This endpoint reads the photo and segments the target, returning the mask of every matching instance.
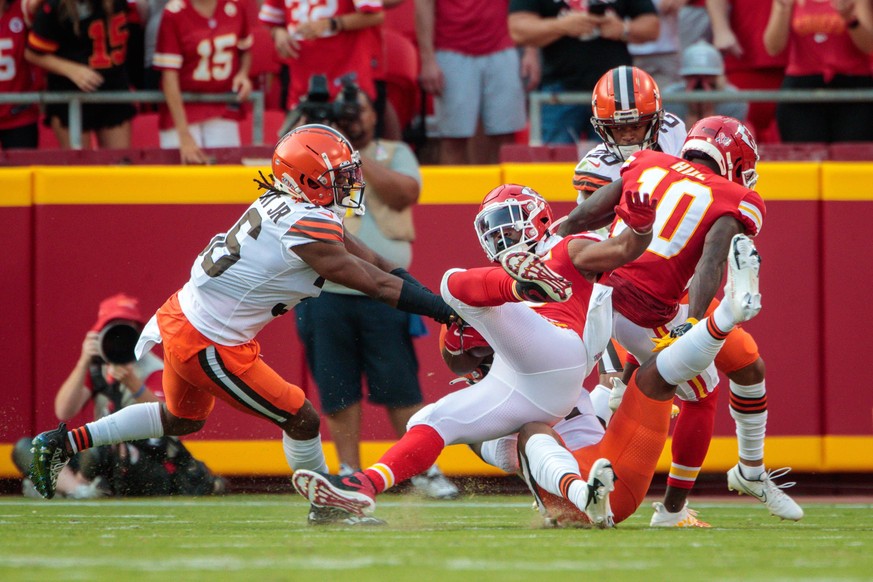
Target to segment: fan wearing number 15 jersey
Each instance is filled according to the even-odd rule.
[[[248,0],[215,0],[210,14],[204,6],[210,3],[193,0],[170,0],[162,15],[154,58],[154,68],[164,71],[177,71],[179,88],[182,92],[203,93],[228,93],[233,91],[233,78],[240,71],[243,54],[251,49],[253,42],[248,4]],[[240,103],[184,103],[184,109],[188,124],[195,124],[216,118],[240,120],[243,113]],[[173,119],[166,105],[160,107],[159,128],[165,131],[174,127]]]

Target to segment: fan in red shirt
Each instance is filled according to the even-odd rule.
[[[0,0],[0,93],[30,92],[38,90],[38,81],[35,70],[24,58],[27,34],[21,2],[17,0]],[[1,149],[24,148],[36,148],[38,144],[38,126],[39,110],[35,103],[27,104],[0,104],[0,145]]]
[[[237,147],[241,144],[238,121],[243,115],[242,105],[235,103],[183,103],[182,92],[211,93],[235,92],[242,102],[252,90],[248,74],[251,63],[250,49],[253,43],[246,0],[173,0],[164,8],[153,62],[155,68],[162,71],[162,86],[167,102],[160,110],[160,142],[162,148],[180,148],[182,163],[207,163],[207,158],[200,147]]]
[[[309,80],[313,75],[322,74],[327,77],[331,98],[339,94],[341,77],[352,75],[357,85],[375,102],[376,96],[374,81],[374,56],[381,52],[380,37],[372,33],[370,28],[381,25],[384,19],[383,0],[338,0],[327,3],[303,2],[299,0],[264,0],[258,18],[270,27],[277,52],[289,64],[291,75],[287,106],[290,112],[307,93]]]

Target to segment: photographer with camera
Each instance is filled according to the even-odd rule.
[[[263,0],[259,13],[259,20],[269,28],[276,53],[290,71],[290,82],[285,106],[290,116],[307,93],[307,84],[313,74],[320,73],[326,77],[325,86],[332,98],[339,91],[338,79],[351,74],[360,87],[371,97],[376,97],[375,80],[376,62],[381,55],[381,36],[377,33],[384,20],[383,7],[387,4],[394,5],[397,1],[369,0],[344,0],[340,2],[287,2],[283,0]],[[293,127],[293,123],[286,123],[280,136]]]
[[[725,75],[724,60],[719,50],[704,40],[700,40],[685,49],[682,54],[680,72],[683,81],[666,86],[663,90],[663,97],[669,102],[669,94],[677,94],[692,93],[696,91],[715,91],[738,92],[737,88],[729,83]],[[742,121],[746,119],[749,107],[747,102],[737,101],[735,102],[711,102],[669,103],[669,108],[672,113],[685,121],[689,128],[700,119],[716,115],[728,116]]]
[[[97,320],[85,336],[79,359],[55,396],[55,414],[60,420],[67,421],[79,414],[90,400],[94,402],[94,418],[102,418],[130,404],[160,401],[163,361],[149,351],[136,361],[133,350],[144,324],[137,299],[121,293],[104,299],[100,304]],[[86,499],[112,495],[135,495],[204,494],[224,490],[224,480],[212,475],[202,463],[193,458],[177,439],[161,438],[121,445],[100,447],[84,451],[75,457],[58,475],[57,492],[68,498]],[[27,472],[31,457],[31,438],[23,438],[15,446],[12,459],[22,472]],[[40,497],[26,478],[23,488],[25,495]]]
[[[420,317],[393,309],[354,290],[326,281],[320,296],[303,301],[295,307],[297,330],[306,353],[307,362],[318,389],[321,405],[341,465],[340,474],[352,473],[361,467],[359,446],[363,395],[362,376],[366,377],[369,402],[385,407],[392,427],[398,438],[404,434],[409,418],[424,405],[418,377],[418,363],[412,339],[427,332]],[[411,149],[405,143],[375,138],[377,116],[370,97],[346,77],[341,93],[331,102],[320,102],[310,93],[302,103],[302,122],[307,123],[317,120],[332,125],[346,136],[360,153],[367,192],[366,212],[362,215],[353,214],[344,218],[346,229],[378,253],[404,268],[408,268],[412,259],[412,243],[415,237],[411,207],[418,201],[421,184],[419,165]],[[421,493],[434,498],[453,498],[459,490],[435,466],[411,480]],[[318,89],[322,80],[316,79],[309,85]]]

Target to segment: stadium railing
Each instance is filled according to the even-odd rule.
[[[48,92],[0,93],[0,104],[28,104],[33,103],[46,104],[67,103],[69,110],[69,128],[71,148],[75,150],[82,149],[82,105],[94,103],[165,103],[165,97],[162,91],[107,91],[90,93],[76,92]],[[265,110],[263,91],[253,91],[246,100],[252,103],[252,145],[263,145],[264,110]],[[238,103],[237,95],[233,93],[207,94],[186,92],[181,95],[185,103]]]
[[[729,91],[692,91],[662,95],[664,103],[731,102],[779,102],[802,103],[841,102],[867,102],[873,104],[873,89],[813,89],[809,90],[751,90]],[[591,92],[531,92],[529,96],[529,145],[534,146],[542,145],[542,106],[562,104],[568,105],[591,104]]]

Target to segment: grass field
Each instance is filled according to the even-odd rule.
[[[387,527],[313,527],[305,525],[307,506],[302,498],[290,495],[236,495],[217,498],[173,498],[110,500],[87,502],[29,500],[18,497],[0,497],[0,581],[71,580],[149,581],[228,580],[278,581],[283,580],[415,581],[456,580],[494,581],[567,580],[589,581],[638,580],[873,580],[873,503],[817,503],[813,497],[802,500],[807,515],[800,523],[781,522],[749,498],[695,502],[703,518],[715,525],[709,530],[654,530],[647,527],[651,512],[649,502],[615,530],[543,530],[527,496],[468,496],[455,501],[429,501],[413,495],[387,495],[380,499],[377,514],[390,522]]]

